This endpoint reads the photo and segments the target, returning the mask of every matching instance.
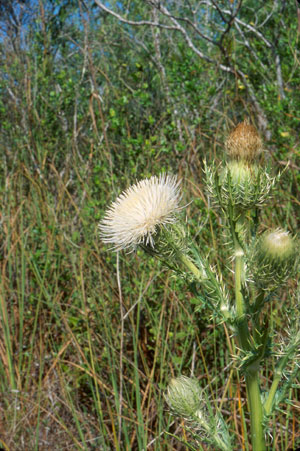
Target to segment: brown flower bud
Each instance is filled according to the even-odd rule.
[[[229,135],[225,143],[226,150],[231,158],[239,160],[245,160],[250,162],[256,159],[260,153],[262,149],[262,141],[255,127],[251,125],[246,118],[244,121],[237,125],[233,131]]]

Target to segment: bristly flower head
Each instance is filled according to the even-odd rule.
[[[173,414],[183,417],[192,433],[201,438],[211,445],[210,449],[219,449],[223,451],[227,451],[232,449],[230,437],[226,424],[220,415],[214,415],[213,410],[207,397],[200,387],[197,380],[184,376],[180,376],[170,381],[165,398]]]
[[[171,381],[168,387],[167,392],[165,396],[167,402],[172,411],[178,415],[188,420],[195,418],[197,416],[202,417],[201,407],[203,407],[203,402],[202,391],[197,380],[183,376],[179,376],[181,377],[171,379]]]
[[[231,158],[239,160],[245,160],[250,162],[256,159],[260,153],[262,149],[262,141],[255,127],[251,125],[249,121],[246,118],[244,121],[238,124],[235,128],[229,135],[226,141],[225,145],[228,153]]]
[[[176,222],[176,214],[180,209],[181,192],[179,187],[180,183],[176,176],[171,175],[161,174],[141,181],[124,191],[108,209],[103,220],[99,223],[100,235],[104,242],[113,244],[113,250],[130,249],[135,249],[139,244],[154,247],[154,236],[160,229],[168,224]]]
[[[254,164],[250,164],[244,160],[236,161],[233,160],[228,162],[220,175],[219,182],[219,200],[222,206],[226,208],[230,204],[239,210],[247,210],[256,207],[262,206],[268,198],[273,185],[274,185],[275,179],[270,177],[266,169],[263,169]]]
[[[293,276],[295,272],[297,264],[297,260],[298,248],[296,240],[292,238],[288,232],[280,229],[265,232],[256,242],[254,248],[254,252],[252,260],[254,279],[264,289],[275,288]]]
[[[265,258],[277,260],[285,260],[292,256],[294,252],[295,248],[295,244],[292,238],[290,237],[289,232],[279,229],[265,233],[261,241],[261,250],[260,252],[265,254]]]

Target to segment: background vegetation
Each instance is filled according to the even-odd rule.
[[[221,273],[230,273],[229,251],[224,243],[221,217],[209,209],[203,183],[202,158],[222,160],[227,131],[246,117],[250,117],[265,139],[265,161],[277,172],[289,164],[271,205],[263,209],[259,220],[261,229],[282,225],[295,234],[299,217],[299,153],[300,109],[299,34],[296,2],[236,0],[105,2],[86,0],[0,0],[0,147],[1,251],[0,320],[0,444],[4,449],[15,450],[115,449],[119,450],[187,450],[172,434],[189,441],[188,431],[168,414],[162,393],[172,376],[194,374],[221,410],[233,433],[237,435],[236,449],[250,450],[247,437],[249,419],[241,414],[245,399],[244,381],[238,379],[228,350],[235,346],[231,332],[211,319],[203,301],[200,305],[184,282],[176,279],[156,261],[141,253],[126,255],[109,253],[98,238],[97,224],[109,202],[123,189],[136,180],[165,171],[180,174],[187,206],[186,212],[191,235],[216,262]],[[272,423],[270,445],[271,450],[296,450],[300,445],[299,419],[300,399],[296,385],[290,388],[291,403],[278,412]],[[288,318],[296,304],[294,280],[269,308],[275,312],[278,343],[288,334]],[[273,370],[273,361],[271,357],[265,376],[266,387]],[[150,27],[144,21],[159,24]]]

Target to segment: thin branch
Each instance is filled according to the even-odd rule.
[[[258,31],[255,27],[247,23],[236,17],[234,17],[234,21],[251,31],[265,43],[268,48],[272,48],[272,43],[264,37],[262,33]],[[222,11],[227,15],[231,15],[231,11],[227,10]]]
[[[242,0],[240,0],[233,14],[231,14],[231,16],[228,22],[227,23],[226,29],[224,31],[219,41],[220,46],[222,46],[222,43],[225,36],[230,30],[233,24],[240,9],[242,4]],[[219,9],[218,10],[219,12]],[[220,15],[220,12],[219,13]]]
[[[109,14],[115,17],[120,21],[127,24],[135,26],[147,26],[158,27],[170,30],[174,30],[176,28],[156,22],[149,21],[145,20],[139,21],[133,21],[126,19],[117,13],[113,11],[106,7],[103,3],[98,0],[94,0],[97,5],[103,10]]]
[[[262,68],[264,72],[261,74],[264,78],[268,79],[265,76],[266,72],[267,74],[267,69],[256,53],[251,46],[247,38],[244,33],[241,29],[237,21],[235,21],[235,27],[243,40],[242,42],[252,55],[259,65],[261,65]]]
[[[202,53],[193,43],[190,37],[187,32],[171,14],[163,5],[160,5],[159,9],[165,16],[169,18],[171,22],[175,25],[174,29],[181,32],[182,36],[183,35],[188,46],[190,48],[202,59],[206,60],[208,62],[214,62],[213,60]]]
[[[281,67],[281,63],[279,54],[277,53],[275,57],[276,74],[277,78],[277,83],[280,97],[282,98],[280,99],[285,99],[286,95],[285,97],[283,82]]]
[[[189,18],[185,17],[180,17],[172,15],[168,10],[157,2],[156,2],[152,0],[147,0],[148,3],[155,7],[156,10],[161,12],[163,14],[170,19],[171,18],[178,22],[184,22],[191,26],[194,31],[201,37],[205,40],[215,45],[218,45],[216,41],[207,36],[201,32],[195,24]],[[167,10],[167,15],[166,13]]]

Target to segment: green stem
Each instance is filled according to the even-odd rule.
[[[268,395],[267,399],[264,405],[264,409],[267,416],[271,414],[273,405],[277,389],[282,376],[282,371],[277,369],[275,372],[273,381],[270,389]]]
[[[252,446],[253,451],[265,451],[266,449],[264,436],[263,423],[263,409],[261,400],[259,384],[258,375],[258,370],[254,371],[248,371],[245,376],[247,391],[247,396],[249,405],[251,428],[251,436]]]
[[[280,380],[281,380],[284,369],[286,366],[288,361],[296,350],[299,348],[300,336],[300,331],[295,339],[288,347],[285,355],[281,358],[277,364],[274,374],[273,381],[267,398],[264,405],[264,408],[266,415],[271,415],[275,397]]]
[[[244,271],[245,273],[244,262],[244,253],[237,236],[236,229],[236,223],[231,220],[231,227],[232,235],[235,247],[235,289],[236,315],[237,333],[239,345],[244,352],[248,352],[251,351],[251,339],[248,326],[246,314],[246,308],[242,290],[242,287],[245,280]],[[247,368],[245,376],[250,417],[251,429],[251,438],[253,451],[266,451],[263,426],[263,409],[260,394],[258,363],[251,368]]]
[[[197,280],[202,281],[204,276],[203,272],[199,270],[191,260],[187,256],[180,252],[179,251],[177,255],[186,268],[195,276]]]
[[[260,311],[263,305],[264,301],[264,296],[265,294],[262,290],[257,297],[254,303],[255,304],[251,306],[252,315],[253,329],[253,335],[255,342],[262,339],[261,338],[262,334],[261,333],[261,327],[259,319]],[[266,333],[266,323],[262,325],[264,330],[263,335],[267,338],[268,332],[266,336]]]
[[[242,293],[242,285],[243,261],[243,252],[241,248],[236,248],[235,253],[235,289],[236,309],[237,318],[240,319],[244,318],[245,312],[245,308],[244,301]]]
[[[209,437],[211,437],[212,440],[221,451],[230,451],[232,448],[227,445],[219,436],[217,433],[217,427],[215,431],[214,430],[211,425],[204,421],[199,421],[199,417],[196,417],[196,421],[204,428],[207,433]]]
[[[244,351],[250,350],[250,338],[248,326],[246,317],[245,306],[242,291],[242,280],[244,269],[243,252],[241,248],[236,249],[235,266],[235,289],[236,311],[236,317],[239,343]]]
[[[245,377],[250,416],[251,428],[251,434],[253,451],[263,451],[266,449],[265,444],[263,426],[263,409],[260,395],[260,391],[258,375],[258,364],[252,369],[247,369]],[[237,326],[239,344],[244,351],[250,351],[251,347],[250,336],[245,311],[245,306],[242,291],[242,279],[244,262],[243,261],[243,255],[240,248],[236,250],[235,275],[235,288],[236,304]]]

